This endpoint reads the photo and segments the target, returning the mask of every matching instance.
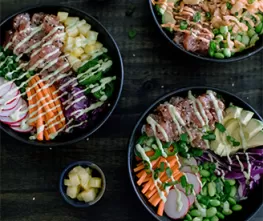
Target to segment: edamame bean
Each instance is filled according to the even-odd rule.
[[[257,41],[259,40],[259,36],[256,34],[251,38],[250,43],[250,45],[254,45],[256,42]]]
[[[254,29],[250,29],[247,33],[250,38],[255,34],[255,33]]]
[[[217,29],[213,29],[213,31],[212,31],[214,34],[215,35],[219,34],[219,30]]]
[[[242,41],[242,36],[241,35],[237,35],[235,39],[240,42]]]
[[[202,220],[204,221],[211,221],[207,218],[206,218],[204,219]]]
[[[216,212],[217,214],[217,209],[214,207],[210,207],[212,208],[207,209],[206,214],[207,217],[211,217],[215,216]]]
[[[219,221],[219,218],[216,216],[214,216],[209,220],[214,221]]]
[[[228,31],[228,27],[226,26],[221,26],[220,29],[220,33],[222,34],[226,34]]]
[[[201,195],[206,196],[207,196],[207,188],[208,187],[204,186],[201,191]]]
[[[209,196],[213,197],[216,193],[215,183],[214,182],[210,182],[209,184],[208,182],[208,192]]]
[[[217,179],[217,176],[213,174],[211,177],[211,180],[214,181]]]
[[[235,185],[236,181],[232,179],[227,179],[224,181],[228,183],[232,186]]]
[[[223,204],[223,213],[225,211],[226,212],[230,210],[229,207],[230,206],[228,201],[225,201]]]
[[[223,35],[220,34],[216,36],[216,40],[219,42],[223,41],[224,39]]]
[[[207,181],[207,179],[205,178],[201,178],[202,183],[206,183]]]
[[[237,188],[235,186],[231,186],[231,190],[229,194],[231,197],[235,197],[237,192]]]
[[[250,41],[250,38],[248,36],[244,35],[242,37],[242,42],[243,44],[248,45]]]
[[[217,215],[217,217],[221,218],[219,219],[224,219],[225,217],[222,213],[218,211],[216,215]]]
[[[210,205],[216,207],[220,205],[220,201],[215,199],[213,199],[209,201]]]
[[[236,200],[234,198],[230,197],[229,196],[228,201],[231,205],[235,205],[236,204]]]
[[[202,218],[200,217],[196,217],[192,220],[195,221],[202,221]]]
[[[191,211],[190,210],[190,215],[194,217],[200,217],[202,215],[200,211],[196,209],[195,209]]]
[[[224,48],[223,52],[226,57],[231,57],[231,52],[229,48]]]
[[[237,204],[233,206],[232,209],[234,211],[240,211],[242,208],[242,206],[238,204]]]
[[[206,170],[204,170],[204,169],[200,171],[201,176],[204,177],[209,177],[210,176],[210,172]],[[216,52],[216,54],[217,54],[217,53]]]
[[[185,220],[191,221],[192,219],[191,215],[190,214],[186,214],[185,218],[187,219]]]
[[[259,34],[261,32],[263,28],[263,23],[258,24],[255,28],[255,32]]]
[[[224,211],[224,210],[221,212],[225,215],[231,215],[233,213],[232,210]]]
[[[215,57],[219,59],[223,59],[224,57],[224,55],[223,54],[218,52],[219,53],[215,53],[214,56]]]
[[[260,19],[263,23],[263,15],[259,14],[256,15],[260,18]]]

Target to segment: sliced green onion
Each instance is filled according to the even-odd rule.
[[[130,39],[134,39],[137,34],[136,30],[132,29],[133,30],[129,30],[128,35]]]
[[[203,135],[202,138],[204,140],[215,140],[216,139],[216,135],[214,134],[206,134],[208,135]],[[216,52],[215,56],[217,54]]]
[[[211,13],[210,12],[206,12],[205,15],[208,20],[212,19],[211,18]]]
[[[185,188],[187,184],[187,180],[185,176],[185,175],[181,177],[180,180],[182,187]]]
[[[172,171],[168,166],[165,171],[167,176],[170,177],[172,176]]]
[[[231,10],[232,8],[232,4],[229,2],[226,3],[227,9]]]
[[[200,12],[196,12],[194,16],[193,17],[193,21],[195,22],[199,22],[201,19],[201,13]]]
[[[187,29],[188,25],[186,21],[181,21],[180,24],[180,29],[183,30]]]
[[[228,134],[227,139],[233,146],[239,146],[240,144],[240,142],[236,140],[236,139],[229,135]]]
[[[164,166],[165,166],[164,162],[161,162],[160,165],[160,172],[163,172],[164,170]]]
[[[188,137],[187,133],[182,134],[180,136],[180,140],[184,142],[188,142]]]

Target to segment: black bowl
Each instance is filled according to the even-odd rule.
[[[131,135],[128,146],[128,170],[130,179],[134,190],[141,202],[144,206],[157,220],[164,221],[168,221],[173,220],[165,215],[161,217],[157,215],[154,207],[149,203],[145,197],[141,192],[140,187],[136,184],[137,178],[133,172],[133,168],[135,168],[136,162],[135,158],[134,149],[136,142],[141,134],[142,127],[146,121],[146,117],[160,104],[164,102],[169,100],[172,96],[178,96],[187,97],[187,93],[190,89],[193,94],[201,94],[206,92],[206,90],[212,90],[216,92],[221,95],[224,99],[227,106],[231,102],[235,105],[242,107],[255,113],[253,117],[262,121],[262,118],[250,105],[233,94],[219,89],[208,87],[188,87],[190,88],[185,88],[174,91],[168,94],[163,96],[157,100],[145,111],[136,124]],[[263,202],[263,178],[261,178],[260,183],[257,187],[253,189],[250,193],[247,200],[244,200],[241,204],[244,208],[239,212],[234,212],[231,216],[227,216],[225,220],[227,221],[236,220],[242,221],[247,220],[252,217],[261,206]]]
[[[42,142],[34,141],[29,140],[29,134],[18,133],[11,129],[9,126],[2,123],[0,124],[0,128],[14,138],[23,142],[39,146],[59,146],[71,144],[79,141],[89,136],[102,126],[106,121],[112,113],[116,106],[121,94],[123,83],[124,75],[123,64],[120,52],[116,43],[113,38],[103,25],[98,21],[94,18],[85,12],[71,7],[66,6],[52,5],[42,5],[34,7],[25,9],[14,14],[5,19],[0,25],[0,34],[1,32],[0,42],[3,43],[4,39],[4,35],[6,30],[10,30],[12,26],[12,21],[15,16],[21,13],[27,12],[31,14],[38,12],[42,12],[56,15],[58,11],[64,11],[68,12],[70,16],[77,16],[81,18],[86,20],[92,26],[92,30],[97,31],[99,34],[98,40],[103,43],[106,48],[108,49],[109,53],[113,60],[113,66],[111,72],[115,74],[117,78],[115,82],[115,90],[113,95],[110,100],[110,107],[107,108],[107,110],[100,114],[96,120],[90,121],[88,126],[84,129],[76,129],[75,127],[73,133],[68,134],[59,136],[55,139],[51,141]]]
[[[215,62],[220,62],[225,63],[229,62],[238,61],[249,57],[255,54],[263,49],[263,38],[261,34],[260,40],[257,41],[256,45],[239,53],[236,53],[233,57],[221,59],[218,59],[202,55],[188,51],[182,46],[173,41],[173,35],[161,27],[161,19],[154,8],[151,0],[148,0],[151,13],[156,24],[159,30],[162,34],[174,47],[179,49],[189,55],[203,60]]]

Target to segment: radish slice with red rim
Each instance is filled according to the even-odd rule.
[[[4,78],[0,78],[0,98],[4,96],[6,93],[7,95],[8,90],[9,92],[14,83],[12,82],[8,82],[4,80],[2,79]]]
[[[22,101],[24,100],[20,99],[19,98],[18,104],[13,108],[9,110],[4,111],[0,111],[0,116],[3,117],[9,117],[9,116],[20,108],[21,108],[21,106],[23,102]],[[15,121],[14,119],[13,121]]]
[[[19,97],[15,97],[12,101],[6,104],[1,111],[7,111],[13,109],[18,103],[20,98],[21,99],[20,97]]]
[[[179,219],[184,217],[187,213],[189,209],[189,201],[185,194],[182,191],[173,189],[169,192],[165,205],[164,210],[167,216],[173,219]],[[179,200],[181,204],[182,202],[182,206],[180,210],[178,208],[178,202]]]
[[[24,133],[30,133],[28,132],[32,131],[33,127],[31,126],[30,126],[26,128],[16,127],[12,127],[11,125],[10,129],[11,128],[17,132]]]

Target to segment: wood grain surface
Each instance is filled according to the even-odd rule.
[[[210,63],[194,59],[173,48],[161,35],[153,22],[148,6],[148,0],[107,0],[101,1],[89,0],[0,0],[1,19],[23,8],[42,3],[58,3],[75,7],[83,10],[98,18],[112,34],[120,48],[123,57],[125,68],[125,81],[122,96],[116,109],[113,114],[100,130],[90,137],[88,141],[84,140],[74,145],[57,148],[39,148],[26,145],[13,139],[1,131],[0,178],[1,184],[0,203],[0,220],[5,221],[78,221],[85,220],[104,221],[153,220],[137,198],[130,184],[127,171],[127,142],[133,127],[140,115],[154,100],[168,92],[181,87],[201,85],[218,87],[234,93],[244,99],[250,104],[263,116],[263,51],[243,61],[227,64]],[[58,191],[58,183],[60,174],[67,165],[78,160],[87,160],[92,161],[102,167],[107,179],[107,185],[105,194],[100,202],[87,209],[76,209],[71,207],[64,202]],[[125,16],[125,11],[131,3],[137,6],[132,18]],[[253,221],[263,221],[263,208],[250,220]],[[131,41],[128,36],[128,31],[132,26],[137,32],[137,36]]]

